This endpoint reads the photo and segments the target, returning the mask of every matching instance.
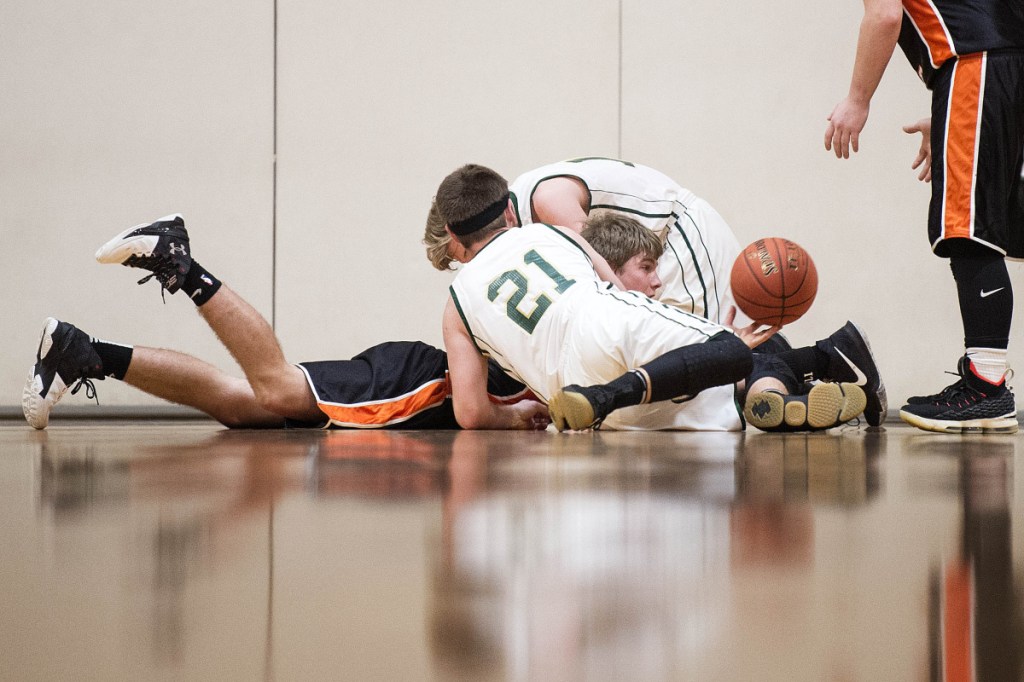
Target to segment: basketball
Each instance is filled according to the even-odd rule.
[[[816,268],[809,254],[798,244],[783,238],[771,237],[756,240],[744,249],[734,263],[731,274],[731,287],[738,306],[746,315],[759,323],[770,325],[784,325],[794,322],[809,310],[817,293],[818,278]]]

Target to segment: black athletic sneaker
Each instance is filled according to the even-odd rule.
[[[550,415],[558,431],[588,429],[600,423],[613,409],[614,392],[602,386],[583,387],[576,385],[570,385],[565,387],[551,398],[548,406]]]
[[[844,326],[824,340],[818,342],[816,346],[830,356],[829,376],[823,378],[833,381],[855,383],[863,388],[867,401],[863,416],[870,426],[880,426],[885,419],[888,407],[886,392],[883,382],[873,356],[866,334],[853,322],[848,321]]]
[[[915,399],[926,402],[909,403],[900,410],[900,417],[906,422],[924,430],[943,432],[1013,433],[1018,430],[1014,394],[1007,388],[1005,379],[998,384],[993,384],[975,373],[968,357],[964,355],[957,364],[960,379],[933,396],[920,396]]]
[[[835,427],[850,421],[861,415],[866,406],[866,395],[859,385],[851,383],[834,383],[824,382],[813,385],[808,393],[800,395],[785,395],[773,390],[764,391],[747,395],[743,414],[747,422],[761,430],[783,432],[822,430]]]
[[[181,214],[173,214],[148,224],[141,224],[124,231],[99,248],[94,257],[101,263],[112,263],[149,270],[151,274],[138,281],[142,284],[155,276],[166,291],[173,294],[181,287],[192,263],[188,236]]]
[[[71,324],[48,318],[45,323],[38,348],[36,361],[31,370],[23,391],[23,413],[29,424],[36,429],[43,429],[47,426],[50,411],[70,387],[73,395],[85,385],[87,397],[96,398],[95,386],[90,379],[104,379],[102,362],[91,344],[89,336]]]

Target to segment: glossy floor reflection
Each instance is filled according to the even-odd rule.
[[[1020,481],[1015,465],[1021,437],[942,436],[897,426],[811,435],[626,433],[374,432],[228,432],[210,423],[63,423],[37,433],[18,423],[0,424],[0,611],[0,679],[21,680],[855,680],[1021,680],[1022,604]]]

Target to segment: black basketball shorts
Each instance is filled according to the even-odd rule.
[[[291,427],[348,428],[369,429],[459,429],[453,410],[446,355],[442,350],[421,342],[400,341],[383,343],[368,349],[348,360],[308,362],[298,363],[326,420],[313,424],[288,421]],[[496,402],[513,402],[533,396],[524,386],[504,374],[494,363],[489,363],[488,391]]]
[[[1024,160],[1024,51],[1014,50],[973,54],[950,60],[939,69],[933,85],[931,145],[932,149],[932,191],[928,227],[931,246],[938,256],[950,256],[948,239],[968,239],[1012,258],[1024,258],[1024,209],[1020,189],[1022,164]]]

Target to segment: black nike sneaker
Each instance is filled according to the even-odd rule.
[[[565,387],[551,398],[548,405],[551,418],[558,431],[571,430],[584,430],[598,425],[613,409],[614,392],[602,386],[583,387],[576,385],[570,385]]]
[[[95,399],[96,391],[91,379],[103,379],[103,363],[91,344],[89,336],[71,324],[48,317],[45,323],[37,351],[36,361],[31,370],[23,391],[22,403],[24,416],[30,425],[37,429],[44,429],[47,425],[51,410],[70,387],[73,395],[85,385],[87,397]]]
[[[958,361],[958,380],[935,395],[915,397],[918,402],[905,404],[900,411],[900,419],[914,426],[929,431],[956,433],[1015,433],[1018,429],[1014,395],[1006,385],[1005,378],[997,384],[993,384],[975,373],[969,358],[965,355]]]
[[[817,347],[829,355],[829,376],[823,378],[830,381],[855,383],[863,388],[867,401],[863,416],[870,426],[880,426],[885,419],[888,407],[886,391],[870,347],[866,334],[853,322],[848,321],[844,326],[824,340],[817,342]]]
[[[764,431],[783,432],[826,430],[849,422],[862,414],[866,404],[866,395],[859,385],[851,383],[837,383],[824,382],[813,385],[808,393],[800,395],[785,395],[773,390],[769,390],[748,395],[745,402],[744,415],[746,422]]]
[[[180,214],[173,214],[148,224],[141,224],[124,231],[99,248],[94,257],[101,263],[111,263],[148,270],[152,273],[139,281],[140,285],[155,277],[167,292],[173,294],[180,288],[192,264],[189,241],[183,218]]]

